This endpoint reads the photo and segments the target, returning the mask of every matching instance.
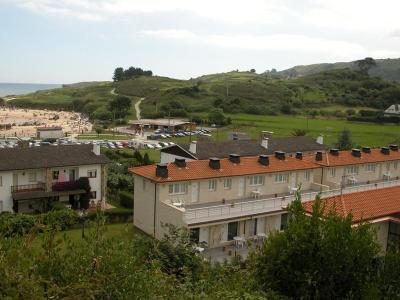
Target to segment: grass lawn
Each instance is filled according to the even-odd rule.
[[[261,116],[245,114],[227,114],[232,120],[232,125],[219,129],[213,133],[214,140],[226,140],[229,132],[235,131],[248,133],[253,139],[257,139],[263,130],[272,131],[275,136],[291,136],[294,129],[305,129],[309,131],[308,136],[316,137],[320,134],[324,135],[324,143],[330,145],[336,142],[338,133],[345,128],[349,129],[352,133],[353,141],[355,145],[377,147],[389,144],[395,142],[399,143],[400,135],[400,125],[385,124],[385,125],[371,123],[351,122],[340,119],[323,119],[318,118],[314,119],[297,116],[289,116],[285,115],[273,116]],[[186,142],[189,138],[184,138]]]

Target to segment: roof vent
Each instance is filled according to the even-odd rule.
[[[236,154],[230,154],[229,156],[229,160],[233,163],[238,164],[240,163],[240,155]]]
[[[322,161],[322,157],[323,159],[322,155],[323,155],[322,151],[317,151],[316,153],[315,160],[318,161]]]
[[[269,156],[267,155],[260,155],[258,159],[258,162],[263,165],[266,166],[270,165],[269,164]]]
[[[365,153],[371,153],[371,148],[369,147],[362,147],[362,152]]]
[[[399,151],[399,149],[398,145],[394,144],[392,144],[389,146],[390,150],[395,151]]]
[[[339,156],[339,149],[335,148],[331,148],[333,149],[330,149],[329,153],[332,155],[337,156]]]
[[[355,157],[361,157],[361,150],[359,149],[352,149],[351,154]]]
[[[281,151],[275,151],[275,157],[280,160],[285,160],[285,152]]]
[[[390,149],[387,147],[382,147],[381,149],[381,153],[385,155],[389,155],[390,153]]]
[[[175,165],[176,165],[180,168],[185,168],[186,166],[186,162],[184,158],[175,158]]]
[[[300,159],[300,161],[303,157],[303,153],[301,152],[296,152],[295,158],[298,159]]]
[[[209,164],[210,168],[217,170],[220,169],[220,160],[221,159],[217,158],[213,157],[215,158],[210,158],[209,160]]]
[[[168,169],[166,164],[157,164],[156,171],[156,176],[159,177],[167,178],[168,176]]]

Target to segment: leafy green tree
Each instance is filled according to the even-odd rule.
[[[124,80],[124,69],[121,67],[119,67],[114,70],[113,81],[116,82]]]
[[[349,129],[345,128],[339,133],[337,143],[337,148],[339,148],[341,150],[348,150],[352,148],[353,147],[352,136],[351,132]]]
[[[135,149],[133,156],[134,159],[141,165],[143,164],[144,160],[143,156],[141,155],[140,151],[136,150]]]
[[[221,108],[215,108],[208,114],[208,118],[209,122],[215,124],[219,125],[223,125],[226,124],[226,118]]]
[[[3,98],[0,98],[0,106],[4,106],[6,102],[5,101]]]
[[[145,165],[149,165],[153,163],[153,161],[149,158],[149,154],[146,152],[143,157],[143,164]]]
[[[290,217],[284,231],[273,234],[265,243],[252,259],[252,266],[254,270],[254,275],[261,289],[266,291],[270,289],[290,298],[299,299],[364,299],[368,293],[374,266],[379,252],[379,247],[375,240],[374,232],[368,224],[362,224],[353,228],[351,215],[345,218],[339,217],[334,211],[329,212],[325,211],[320,199],[316,199],[311,216],[307,216],[300,199],[300,194],[297,194],[297,198],[289,208]]]
[[[374,59],[370,57],[366,57],[365,59],[359,60],[358,60],[355,62],[359,70],[362,74],[368,75],[369,70],[373,67],[376,66],[376,63]]]
[[[97,136],[98,138],[103,131],[104,131],[102,127],[98,126],[97,127],[96,125],[94,129],[97,134]]]
[[[130,99],[128,97],[122,96],[118,96],[110,102],[109,106],[114,115],[114,119],[118,118],[122,118],[126,116],[128,113],[130,109],[132,104]]]

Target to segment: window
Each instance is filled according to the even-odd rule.
[[[311,172],[309,171],[305,171],[304,174],[304,179],[305,181],[309,181],[310,180],[310,176]]]
[[[96,191],[91,191],[90,194],[90,199],[96,199],[97,195]]]
[[[232,183],[232,179],[230,178],[226,178],[228,179],[224,179],[224,189],[231,189]]]
[[[354,165],[352,166],[346,167],[346,174],[353,175],[359,174],[358,173],[358,166]]]
[[[276,174],[275,177],[275,182],[281,183],[288,182],[288,174],[286,173],[278,173],[280,174]]]
[[[28,174],[28,178],[29,182],[36,182],[36,172],[29,172]]]
[[[88,177],[91,178],[96,178],[97,176],[97,170],[95,169],[91,170],[88,170]]]
[[[217,181],[215,180],[209,180],[208,183],[208,190],[211,191],[215,191],[217,187]]]
[[[169,194],[183,194],[187,193],[187,184],[185,183],[177,183],[173,184],[170,184],[169,187]]]
[[[237,237],[238,231],[238,222],[231,222],[229,223],[228,224],[228,241],[234,240],[233,239],[236,235]]]
[[[330,171],[330,175],[331,177],[335,177],[336,175],[336,169],[335,168],[331,168]]]
[[[195,243],[199,243],[200,232],[200,228],[193,228],[191,229],[190,230],[190,241]]]
[[[59,171],[57,170],[58,171],[53,171],[53,180],[58,180],[59,176]]]
[[[264,176],[256,175],[258,176],[251,176],[250,179],[250,184],[251,186],[258,185],[263,185],[264,183]]]
[[[365,170],[368,172],[375,172],[376,168],[376,164],[366,164],[365,166]]]

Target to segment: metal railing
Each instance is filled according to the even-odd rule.
[[[45,184],[43,183],[35,183],[37,184],[33,184],[21,185],[11,186],[11,192],[14,193],[20,192],[39,191],[45,191]]]
[[[295,194],[289,194],[278,197],[272,197],[254,200],[249,198],[247,202],[246,198],[240,201],[229,204],[221,204],[198,208],[184,208],[184,215],[187,221],[205,218],[214,218],[226,216],[239,216],[249,214],[253,212],[265,212],[272,211],[284,208],[291,202],[295,200]],[[303,202],[315,200],[315,199],[318,194],[322,198],[326,198],[336,196],[341,194],[345,194],[366,191],[376,189],[392,187],[400,185],[400,180],[393,180],[391,181],[385,181],[361,185],[349,186],[345,187],[342,189],[337,189],[319,192],[315,191],[301,193],[301,201]]]

